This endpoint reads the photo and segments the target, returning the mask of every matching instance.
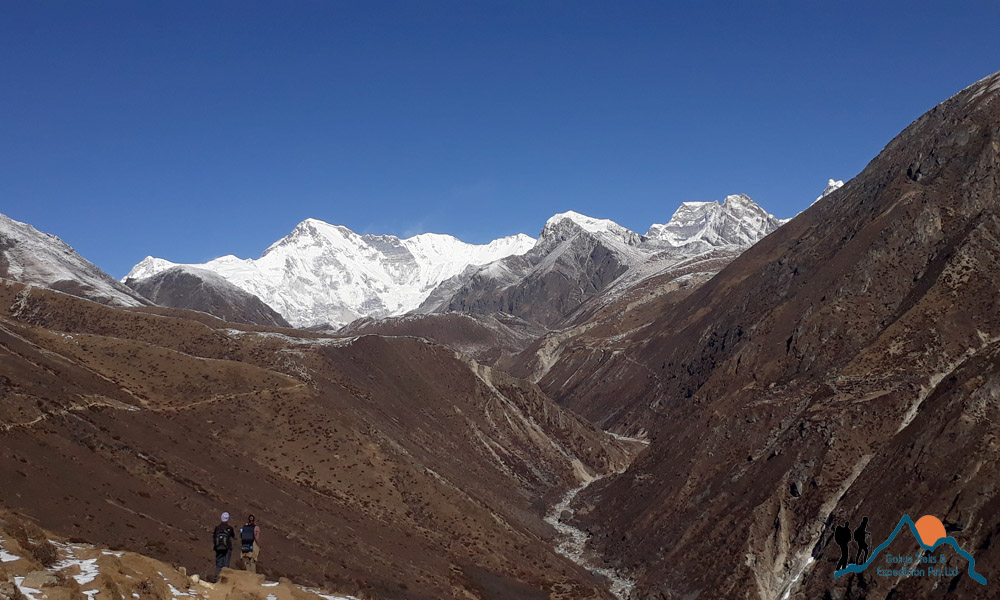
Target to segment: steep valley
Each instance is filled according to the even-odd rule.
[[[0,324],[3,459],[0,503],[36,519],[59,535],[149,554],[204,574],[209,569],[208,532],[222,510],[256,513],[269,536],[260,562],[268,576],[293,576],[296,582],[389,598],[508,597],[607,598],[606,584],[554,551],[554,532],[542,520],[547,506],[581,479],[623,468],[633,450],[551,402],[534,386],[458,356],[452,351],[416,338],[331,337],[287,330],[235,326],[199,313],[160,309],[123,310],[9,282],[0,287],[0,305],[9,307]]]
[[[260,565],[269,579],[289,578],[282,589],[287,600],[312,598],[305,585],[359,598],[489,600],[869,599],[994,597],[1000,566],[1000,448],[995,430],[1000,416],[1000,72],[981,80],[930,110],[899,134],[852,181],[831,183],[812,206],[785,223],[742,195],[681,205],[670,220],[641,235],[609,220],[568,212],[551,217],[536,240],[521,234],[476,247],[445,235],[373,236],[308,218],[255,261],[228,256],[202,265],[176,265],[151,257],[136,266],[128,287],[117,283],[55,238],[8,219],[0,227],[0,399],[0,504],[65,540],[134,553],[195,573],[212,571],[209,533],[220,512],[255,513],[266,533]],[[904,577],[840,571],[836,527],[866,517],[875,544],[904,516],[937,515],[947,535],[973,554],[988,586],[977,580],[965,555],[949,555],[947,578]],[[231,586],[192,594],[210,600],[242,599],[234,588],[264,584],[227,572]],[[883,549],[902,557],[923,551],[902,534]],[[82,600],[71,586],[62,600]]]
[[[987,581],[997,581],[998,554],[992,538],[1000,529],[995,473],[999,457],[992,428],[1000,416],[996,360],[1000,330],[1000,203],[1000,77],[997,73],[930,110],[896,138],[857,176],[731,262],[700,288],[662,301],[657,317],[642,328],[623,327],[600,336],[596,325],[585,332],[597,339],[569,338],[546,351],[561,358],[541,372],[540,386],[553,396],[614,431],[646,434],[652,444],[623,475],[606,477],[581,494],[577,524],[593,533],[592,544],[637,581],[637,597],[834,598],[991,597],[995,594],[966,575],[966,559],[951,556],[958,573],[948,578],[884,578],[868,572],[832,579],[839,552],[833,541],[834,525],[870,516],[876,544],[905,515],[937,515],[963,547],[973,552]],[[528,376],[539,352],[532,349],[519,373]],[[914,541],[900,537],[890,548],[905,554]],[[598,377],[571,378],[576,368],[598,373]]]

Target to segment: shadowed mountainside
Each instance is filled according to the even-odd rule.
[[[183,266],[177,266],[142,279],[125,279],[125,285],[152,302],[160,306],[201,311],[231,322],[276,327],[291,327],[283,317],[257,297],[237,287],[219,275],[210,271]]]

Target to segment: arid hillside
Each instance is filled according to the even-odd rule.
[[[712,250],[664,268],[653,260],[615,282],[609,289],[589,300],[567,317],[560,327],[537,339],[518,354],[501,363],[514,375],[536,382],[554,400],[605,428],[623,427],[618,413],[628,407],[617,393],[607,393],[616,380],[615,368],[630,362],[631,354],[642,342],[648,332],[670,308],[691,294],[739,255],[741,248]],[[632,433],[646,435],[645,426],[630,427]],[[629,383],[643,385],[648,376]]]
[[[358,592],[361,596],[335,591],[303,587],[285,578],[268,582],[264,576],[243,570],[238,558],[233,561],[233,569],[223,569],[218,581],[209,582],[185,569],[140,554],[56,538],[22,516],[4,511],[0,519],[0,598],[7,600],[80,600],[99,598],[150,600],[222,600],[239,598],[243,600],[375,600],[365,592]]]
[[[606,478],[582,494],[581,520],[594,534],[593,545],[638,579],[639,598],[833,598],[992,597],[995,593],[968,578],[962,557],[951,557],[960,574],[946,578],[877,578],[870,573],[832,579],[839,552],[832,540],[834,524],[870,515],[878,544],[902,515],[938,515],[961,545],[976,554],[980,571],[993,583],[1000,579],[998,544],[991,543],[1000,526],[995,476],[999,455],[992,426],[1000,417],[997,360],[1000,326],[1000,76],[986,78],[929,111],[893,140],[858,176],[740,256],[707,283],[677,301],[667,303],[651,325],[626,334],[619,350],[598,358],[570,347],[563,355],[573,368],[588,366],[595,376],[572,382],[564,375],[542,386],[555,395],[572,393],[571,405],[619,432],[646,432],[652,445],[622,476]]]
[[[260,567],[269,577],[293,576],[298,583],[364,592],[380,598],[607,598],[606,583],[553,552],[554,530],[542,521],[549,504],[584,478],[623,468],[630,458],[626,447],[550,401],[538,388],[460,357],[451,350],[416,338],[328,337],[296,331],[232,325],[200,313],[155,308],[119,309],[7,281],[0,286],[0,413],[2,445],[0,503],[30,516],[59,535],[146,554],[202,574],[211,570],[210,532],[222,510],[256,514],[265,534]]]
[[[492,365],[508,361],[545,333],[548,329],[504,313],[497,313],[490,315],[451,312],[447,313],[414,314],[380,319],[359,319],[340,329],[338,333],[342,335],[354,335],[373,334],[388,336],[406,336],[423,338],[448,347],[483,364]]]

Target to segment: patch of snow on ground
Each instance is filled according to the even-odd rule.
[[[277,582],[272,582],[268,583],[264,583],[263,582],[262,587],[274,587],[279,585],[279,583]]]
[[[71,553],[69,557],[53,565],[55,570],[65,570],[77,565],[81,572],[73,576],[76,581],[81,585],[85,585],[93,581],[100,572],[97,563],[97,559],[75,559]]]
[[[41,600],[44,598],[44,594],[39,590],[31,588],[23,587],[22,584],[24,577],[15,577],[15,584],[27,600]]]
[[[170,591],[174,598],[186,596],[190,596],[190,593],[180,591],[173,586],[173,585],[168,582],[167,584]]]
[[[21,557],[8,552],[0,546],[0,563],[4,563],[16,561],[21,559]],[[2,542],[4,538],[0,538],[0,542]]]
[[[342,596],[327,594],[315,589],[309,588],[301,588],[316,595],[327,600],[360,600],[353,596],[348,595],[346,596]]]

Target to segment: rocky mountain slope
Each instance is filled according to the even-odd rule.
[[[994,74],[932,109],[899,135],[858,176],[746,251],[695,291],[664,301],[655,320],[620,331],[611,348],[560,355],[573,366],[549,368],[580,373],[576,378],[561,377],[565,390],[596,422],[647,435],[652,444],[623,475],[602,480],[581,494],[579,522],[593,533],[592,545],[636,580],[638,597],[817,598],[992,597],[993,592],[967,577],[965,560],[951,552],[947,563],[958,570],[947,577],[877,577],[873,571],[832,579],[839,552],[832,539],[834,524],[871,517],[874,544],[881,542],[902,515],[937,515],[960,544],[975,555],[978,569],[991,583],[997,581],[1000,547],[991,540],[1000,529],[1000,499],[994,477],[1000,458],[991,428],[1000,416],[1000,174],[1000,74]],[[914,541],[900,536],[890,550],[915,555]]]
[[[596,219],[573,212],[559,214],[549,219],[532,249],[522,255],[509,257],[478,269],[472,269],[444,283],[432,293],[420,308],[420,312],[452,311],[478,313],[504,312],[552,328],[588,300],[600,294],[627,273],[624,282],[634,283],[667,270],[672,266],[708,252],[722,250],[734,256],[779,227],[782,223],[744,195],[728,196],[721,205],[716,202],[683,203],[667,224],[653,224],[647,236],[642,236],[609,220]]]
[[[651,241],[674,247],[687,247],[689,255],[696,247],[702,251],[714,248],[732,246],[746,248],[754,244],[785,222],[768,213],[747,196],[741,194],[727,196],[721,204],[717,202],[684,202],[677,210],[667,224],[652,224],[646,236]]]
[[[117,309],[8,281],[0,286],[0,446],[1,504],[29,516],[59,535],[142,553],[204,573],[213,561],[206,535],[223,509],[237,515],[254,511],[266,535],[260,565],[267,577],[294,576],[297,583],[352,590],[382,598],[609,598],[607,584],[555,551],[555,530],[544,522],[547,506],[588,477],[621,469],[630,460],[630,448],[553,403],[534,386],[466,359],[443,347],[410,337],[332,337],[313,333],[230,324],[201,313],[161,308]]]
[[[263,576],[233,569],[223,569],[218,582],[209,582],[205,578],[141,554],[58,539],[40,529],[35,523],[9,512],[0,517],[0,596],[5,600],[81,600],[99,598],[135,598],[141,600],[224,600],[229,597],[263,600],[362,600],[354,595],[301,587],[286,579],[267,582]],[[232,566],[242,566],[237,556]],[[208,575],[214,579],[214,570]]]
[[[148,305],[148,301],[117,281],[83,258],[58,237],[41,232],[29,225],[0,214],[0,277],[28,284],[54,289],[102,303],[123,306],[137,306]]]
[[[667,224],[653,225],[646,237],[606,219],[595,219],[572,211],[549,218],[537,241],[523,234],[476,246],[445,235],[424,234],[401,240],[393,236],[358,235],[346,228],[311,219],[301,222],[291,234],[271,246],[256,260],[227,256],[199,265],[185,266],[211,271],[266,303],[297,327],[338,327],[359,318],[380,319],[415,311],[422,314],[452,311],[485,314],[501,312],[544,326],[551,326],[634,266],[669,256],[679,261],[720,247],[739,252],[780,226],[782,221],[767,213],[745,195],[728,196],[723,203],[711,202],[684,203]],[[178,265],[163,259],[148,257],[134,267],[126,279],[139,286],[146,279]],[[190,304],[186,307],[211,312],[211,307]]]
[[[524,253],[534,245],[534,239],[522,234],[498,239],[484,245],[467,244],[449,235],[423,234],[404,239],[393,236],[359,235],[342,226],[336,226],[314,219],[307,219],[298,225],[289,235],[274,243],[257,259],[242,259],[229,255],[198,265],[185,265],[217,273],[239,288],[256,296],[296,327],[323,325],[340,326],[361,317],[382,317],[401,314],[416,308],[439,283],[461,272],[470,265],[481,265],[512,255]],[[178,265],[163,259],[148,257],[133,268],[126,278],[139,281]]]
[[[533,342],[548,331],[542,327],[504,313],[485,315],[452,312],[441,314],[412,314],[381,319],[360,319],[340,329],[338,333],[342,335],[355,335],[374,334],[392,336],[408,336],[426,339],[450,348],[483,364],[492,365],[505,362],[518,355]]]
[[[535,339],[520,352],[502,363],[511,374],[536,382],[553,399],[603,428],[645,436],[648,432],[643,419],[629,420],[626,428],[619,418],[621,411],[627,407],[617,394],[607,393],[606,379],[619,381],[616,371],[623,361],[628,363],[635,346],[634,338],[640,338],[678,302],[693,293],[738,256],[741,249],[729,247],[703,253],[685,260],[669,257],[650,261],[624,275],[604,292],[586,301],[562,322],[562,327]],[[594,386],[600,387],[600,393],[591,391]]]
[[[496,262],[442,284],[420,308],[421,312],[451,311],[481,313],[503,312],[550,327],[588,297],[598,292],[632,266],[643,261],[646,253],[640,248],[641,236],[609,220],[600,220],[570,212],[553,216],[546,224],[535,246],[527,253]]]
[[[291,327],[283,317],[255,296],[235,286],[214,272],[185,266],[176,266],[142,279],[126,279],[125,284],[137,293],[158,305],[167,307],[202,311],[230,322],[279,327]]]

